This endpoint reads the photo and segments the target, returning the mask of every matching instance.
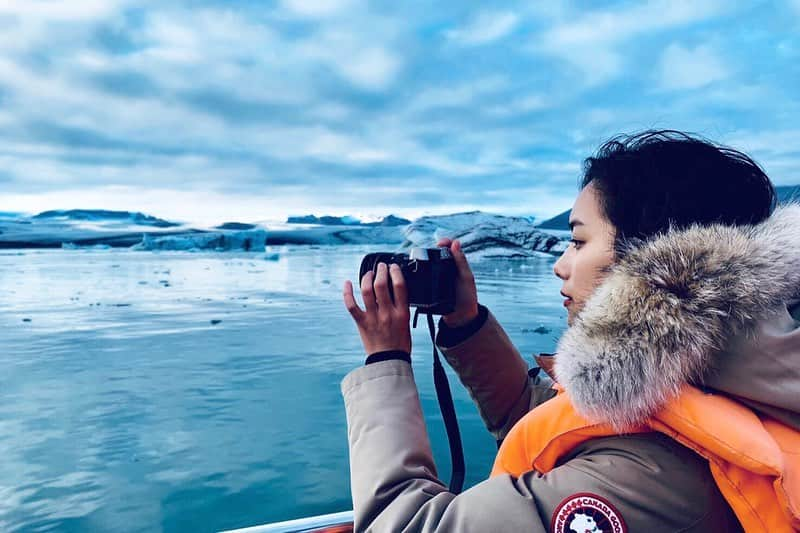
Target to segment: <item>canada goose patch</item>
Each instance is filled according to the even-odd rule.
[[[590,493],[578,493],[568,497],[559,504],[554,511],[551,523],[551,530],[555,533],[627,533],[627,527],[619,511],[607,500],[597,495]]]

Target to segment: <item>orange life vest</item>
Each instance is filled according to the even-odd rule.
[[[741,404],[724,396],[707,394],[687,385],[678,397],[656,414],[631,432],[660,431],[693,450],[708,460],[713,477],[722,494],[746,531],[789,532],[800,529],[800,432],[772,419],[760,416]],[[546,473],[555,467],[560,459],[577,445],[589,439],[616,435],[615,431],[607,424],[593,424],[579,415],[571,404],[567,393],[560,391],[558,395],[529,412],[510,431],[497,454],[491,476],[508,473],[517,477],[530,470]]]

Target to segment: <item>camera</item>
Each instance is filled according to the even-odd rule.
[[[448,247],[426,248],[414,247],[409,254],[382,252],[368,254],[362,259],[359,275],[359,282],[369,270],[377,275],[377,265],[382,262],[388,265],[393,263],[399,265],[405,279],[410,307],[417,307],[421,313],[440,315],[448,314],[454,310],[457,271],[455,263]],[[389,290],[393,298],[393,291],[390,281]]]

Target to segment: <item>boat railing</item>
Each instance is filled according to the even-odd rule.
[[[352,510],[343,512],[321,515],[274,523],[261,525],[226,531],[221,533],[342,533],[352,533],[354,516]]]

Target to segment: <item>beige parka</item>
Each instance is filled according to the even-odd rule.
[[[741,528],[716,487],[704,459],[661,434],[635,434],[593,439],[575,448],[557,467],[545,475],[532,471],[516,478],[506,474],[486,480],[455,496],[438,477],[410,363],[394,360],[371,364],[352,371],[341,381],[347,416],[352,492],[356,531],[546,532],[561,503],[575,494],[590,493],[609,501],[631,532],[736,531]],[[708,242],[707,234],[683,233],[683,244],[658,243],[659,254],[637,264],[625,263],[616,271],[651,276],[655,258],[694,269],[687,278],[716,291],[733,291],[704,301],[702,290],[676,295],[682,308],[699,309],[703,321],[660,313],[645,320],[641,326],[686,340],[688,352],[705,351],[702,375],[679,375],[688,365],[669,365],[658,350],[659,339],[649,343],[635,337],[642,331],[621,332],[602,326],[603,314],[594,311],[611,300],[635,315],[635,306],[664,286],[628,292],[629,282],[621,289],[614,273],[598,292],[617,291],[594,299],[559,344],[558,357],[571,357],[585,366],[600,365],[630,377],[640,371],[641,376],[615,396],[631,395],[622,406],[608,401],[610,417],[629,415],[624,405],[657,405],[638,396],[675,381],[700,380],[710,393],[727,394],[763,414],[800,428],[800,229],[800,205],[780,209],[764,224],[739,231],[742,243],[733,238],[733,255],[717,254],[721,242]],[[549,378],[526,364],[490,311],[475,334],[456,345],[439,347],[470,393],[491,435],[501,441],[518,419],[553,395]],[[699,324],[729,335],[722,347],[702,343],[709,332],[696,330]],[[730,269],[717,261],[737,261],[753,267],[736,269],[737,283],[722,278]],[[596,408],[604,400],[593,390],[578,390],[586,404]],[[597,391],[625,387],[626,380],[617,380],[608,372],[608,383],[598,383]],[[743,298],[735,291],[745,286],[760,291],[759,297]],[[561,364],[567,383],[580,388],[567,365]],[[695,263],[683,261],[689,251],[703,260]],[[768,263],[752,260],[754,252],[770,259]],[[575,339],[581,339],[579,353],[572,354]],[[729,306],[708,312],[708,305]],[[658,372],[673,372],[666,379]]]

